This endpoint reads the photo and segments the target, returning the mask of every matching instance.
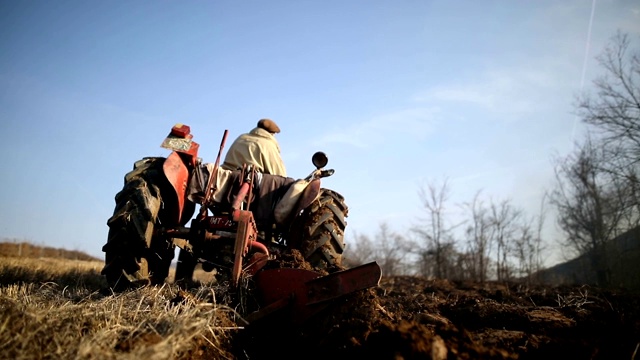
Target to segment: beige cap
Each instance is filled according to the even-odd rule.
[[[279,133],[280,129],[276,123],[270,119],[260,119],[257,125],[257,127],[264,129],[271,133]]]

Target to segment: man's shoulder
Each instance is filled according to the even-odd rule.
[[[249,132],[249,135],[254,137],[263,138],[271,140],[275,140],[275,138],[273,134],[264,129],[256,127],[257,128],[255,128]]]
[[[234,142],[232,146],[235,147],[261,148],[270,146],[275,144],[275,139],[271,139],[249,133],[247,133],[239,136]]]

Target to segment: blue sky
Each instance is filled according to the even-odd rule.
[[[0,197],[0,238],[19,238],[58,247],[78,249],[100,257],[108,229],[106,225],[125,174],[140,157],[169,155],[159,145],[175,122],[188,123],[201,146],[200,157],[213,163],[225,128],[234,137],[252,128],[260,117],[274,118],[282,130],[278,137],[290,177],[305,177],[312,169],[310,158],[314,151],[324,150],[335,173],[323,185],[342,193],[350,206],[347,242],[353,232],[373,234],[382,221],[400,233],[414,225],[422,212],[417,194],[422,183],[449,177],[453,205],[467,201],[479,190],[488,197],[507,198],[534,215],[544,190],[552,185],[552,155],[568,153],[583,129],[573,114],[574,97],[582,90],[588,90],[599,70],[594,58],[617,29],[640,37],[640,5],[639,1],[242,1],[0,1],[0,150],[4,156]],[[558,235],[549,227],[549,240]]]

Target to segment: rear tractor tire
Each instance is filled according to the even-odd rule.
[[[301,215],[302,226],[300,230],[301,234],[298,246],[306,261],[314,268],[331,271],[342,270],[342,255],[345,248],[344,237],[344,233],[347,223],[345,219],[347,216],[348,208],[344,201],[343,196],[336,192],[328,189],[321,189],[319,196],[309,207],[305,209]]]
[[[165,158],[159,157],[148,157],[136,162],[132,171],[125,175],[124,187],[115,197],[116,205],[113,215],[107,222],[109,228],[107,244],[103,248],[105,255],[105,266],[102,271],[110,287],[116,291],[124,290],[128,288],[152,284],[162,284],[168,275],[171,262],[174,256],[175,247],[169,239],[154,236],[154,230],[165,218],[161,189],[168,189],[169,184],[163,173],[162,166]]]

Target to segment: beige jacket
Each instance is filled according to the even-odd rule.
[[[274,135],[263,129],[256,127],[248,133],[240,135],[231,145],[221,166],[225,170],[234,170],[242,168],[243,164],[253,164],[259,172],[286,177],[286,170],[280,155],[280,150],[279,145]]]

